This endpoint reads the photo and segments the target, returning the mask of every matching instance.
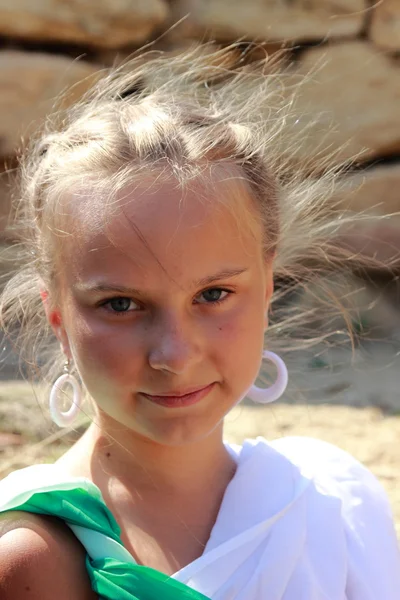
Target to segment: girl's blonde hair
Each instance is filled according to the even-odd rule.
[[[276,251],[275,272],[279,280],[302,285],[315,276],[319,264],[335,264],[344,258],[332,241],[344,215],[336,215],[329,200],[341,169],[329,167],[329,159],[320,160],[320,164],[295,164],[293,151],[307,134],[307,129],[298,122],[295,105],[301,82],[294,82],[281,61],[267,58],[251,63],[239,44],[225,49],[216,49],[209,46],[196,47],[181,54],[168,55],[152,52],[133,58],[119,67],[104,73],[83,100],[70,109],[53,115],[22,157],[14,229],[20,238],[18,268],[6,284],[1,298],[0,317],[2,326],[10,338],[16,340],[22,358],[32,369],[32,374],[51,380],[60,372],[64,360],[47,324],[40,294],[41,289],[55,285],[57,248],[66,233],[64,197],[85,189],[106,208],[112,207],[117,194],[132,182],[137,182],[145,175],[167,170],[182,186],[200,174],[206,182],[212,166],[234,164],[251,193],[263,223],[266,255]],[[272,346],[275,332],[277,339],[284,339],[285,325],[290,329],[299,317],[294,315],[287,319],[278,319],[268,333],[268,345]]]

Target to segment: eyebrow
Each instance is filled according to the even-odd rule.
[[[77,286],[80,291],[99,292],[117,292],[126,294],[137,295],[144,294],[141,290],[115,284],[98,283],[93,285],[89,284],[78,284]],[[249,270],[246,268],[237,268],[235,269],[224,269],[212,275],[200,279],[196,281],[192,282],[193,287],[199,287],[206,286],[218,280],[236,277]]]

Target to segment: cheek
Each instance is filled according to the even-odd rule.
[[[255,310],[255,304],[250,302],[232,314],[226,322],[220,322],[218,329],[218,338],[215,345],[219,355],[220,363],[224,365],[224,370],[229,373],[229,378],[234,384],[245,389],[252,384],[258,373],[260,367],[264,341],[264,313],[261,305],[259,310]]]
[[[129,325],[107,323],[81,314],[75,320],[74,325],[71,329],[70,344],[75,361],[83,379],[88,378],[97,378],[102,382],[109,379],[121,380],[125,376],[132,381],[133,374],[138,370],[141,360],[137,335],[133,335]]]
[[[220,331],[221,335],[226,336],[227,342],[234,341],[239,345],[241,340],[244,345],[251,346],[258,345],[263,342],[265,317],[265,309],[262,295],[255,290],[251,293],[248,293],[236,307],[233,311],[229,311],[226,320],[221,320],[220,325]]]

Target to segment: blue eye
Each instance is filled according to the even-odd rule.
[[[131,306],[132,301],[130,298],[124,297],[118,297],[110,300],[105,303],[105,305],[109,306],[112,310],[114,312],[127,312]]]
[[[219,288],[210,288],[210,289],[203,291],[197,298],[203,297],[206,302],[199,302],[203,304],[208,303],[212,303],[216,304],[221,302],[232,292]]]

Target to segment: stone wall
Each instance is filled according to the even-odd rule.
[[[336,161],[356,155],[359,165],[368,169],[349,176],[349,188],[358,191],[342,196],[343,205],[362,211],[371,210],[384,215],[391,215],[400,210],[400,0],[208,0],[22,0],[12,3],[0,0],[0,161],[13,165],[18,149],[51,110],[55,99],[64,88],[75,85],[67,100],[71,102],[87,88],[99,68],[127,55],[144,44],[157,39],[157,47],[168,49],[211,37],[224,44],[236,40],[264,42],[271,53],[285,45],[293,77],[314,74],[302,88],[297,107],[299,118],[314,123],[296,153],[295,159],[309,161],[329,147],[330,152],[337,150]],[[367,252],[382,252],[386,259],[388,238],[395,251],[400,250],[400,239],[397,218],[393,215],[367,236],[371,240]],[[0,232],[3,231],[9,208],[8,183],[3,175],[0,179]]]

